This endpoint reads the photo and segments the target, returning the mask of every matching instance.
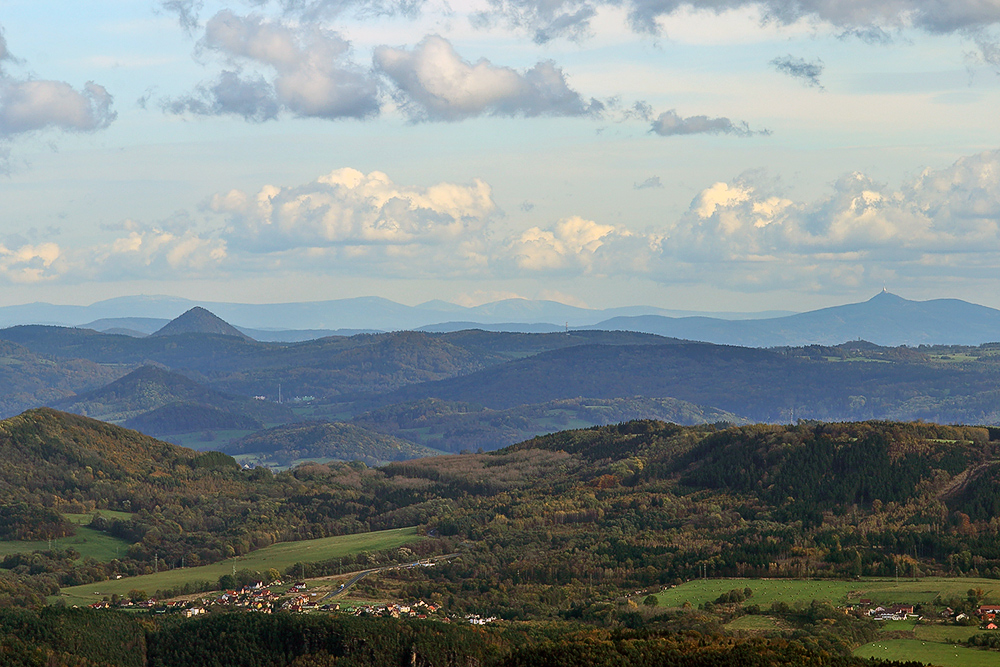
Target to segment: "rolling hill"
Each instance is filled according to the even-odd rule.
[[[102,365],[83,359],[54,358],[48,355],[36,353],[20,345],[6,341],[0,341],[0,416],[7,416],[82,392],[94,389],[114,380],[125,373],[127,369]]]
[[[588,345],[547,352],[459,377],[407,387],[371,400],[374,407],[432,398],[473,403],[497,410],[578,397],[606,399],[640,396],[651,398],[669,397],[716,408],[756,421],[787,422],[801,418],[827,420],[884,419],[922,419],[947,423],[1000,423],[995,346],[978,350],[982,357],[958,364],[950,354],[936,357],[908,348],[881,348],[867,353],[853,347],[768,350],[695,343],[663,345],[623,346]]]
[[[184,376],[155,366],[144,366],[101,388],[53,402],[52,406],[58,409],[114,423],[131,421],[130,427],[153,427],[156,435],[204,430],[206,419],[213,419],[218,423],[243,423],[245,428],[259,428],[261,424],[292,421],[295,415],[286,407],[270,402],[229,395],[211,390]],[[214,428],[235,428],[221,425]]]
[[[866,301],[776,318],[735,321],[706,317],[673,318],[654,315],[609,318],[589,327],[595,329],[637,331],[719,344],[758,347],[821,345],[835,345],[849,341],[861,339],[885,346],[936,344],[971,345],[1000,341],[1000,310],[977,305],[956,299],[940,299],[925,301],[912,301],[884,291]]]
[[[629,397],[608,399],[572,398],[495,410],[462,402],[453,402],[434,399],[392,405],[356,416],[350,422],[370,429],[390,434],[440,450],[455,452],[497,449],[541,435],[575,427],[611,424],[638,419],[655,419],[686,425],[726,422],[734,424],[745,423],[744,419],[731,413],[670,398]]]
[[[301,459],[360,461],[372,466],[392,461],[397,461],[441,454],[441,452],[386,434],[352,424],[310,421],[302,423],[290,424],[261,431],[221,446],[220,450],[230,454],[260,454],[283,465]]]

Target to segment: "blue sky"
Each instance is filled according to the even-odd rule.
[[[866,298],[885,286],[908,298],[956,297],[1000,307],[996,268],[1000,263],[1000,2],[903,0],[864,2],[565,0],[405,0],[235,0],[231,2],[99,0],[90,3],[0,2],[0,202],[0,302],[86,303],[112,296],[142,293],[247,302],[309,300],[374,294],[413,304],[438,298],[470,305],[505,297],[549,298],[592,307],[637,304],[696,310],[806,309]]]

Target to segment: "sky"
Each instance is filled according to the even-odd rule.
[[[87,3],[0,0],[0,305],[44,301],[77,305],[132,294],[159,294],[218,301],[275,302],[380,296],[413,305],[437,298],[469,306],[515,296],[596,308],[629,305],[708,311],[804,310],[866,299],[884,288],[910,299],[955,297],[1000,308],[1000,0],[454,0],[93,0]]]

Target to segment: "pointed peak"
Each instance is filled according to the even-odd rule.
[[[252,340],[251,338],[206,309],[199,306],[195,306],[168,323],[151,335],[156,336],[177,335],[187,333],[201,333],[233,336],[248,340]]]
[[[884,286],[881,291],[867,301],[870,303],[902,303],[908,301],[905,299],[888,291]]]

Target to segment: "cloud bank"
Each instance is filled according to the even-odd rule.
[[[537,42],[544,42],[558,37],[576,39],[591,32],[591,22],[602,7],[621,7],[625,9],[630,27],[638,33],[656,34],[660,31],[659,20],[683,12],[709,12],[719,14],[729,11],[751,8],[758,11],[764,21],[788,25],[801,21],[830,25],[845,35],[856,37],[870,43],[884,43],[891,41],[890,30],[915,29],[934,34],[969,33],[994,27],[1000,22],[1000,7],[996,3],[977,0],[957,0],[946,2],[929,2],[925,0],[875,0],[871,2],[843,2],[838,0],[690,0],[547,0],[489,0],[489,9],[480,12],[476,18],[479,25],[503,24],[529,31]]]
[[[216,194],[204,203],[200,232],[192,221],[151,225],[128,222],[109,240],[90,247],[61,247],[53,240],[0,248],[0,277],[11,283],[88,278],[94,280],[191,277],[279,272],[348,273],[355,276],[508,279],[586,276],[637,277],[667,284],[698,283],[739,290],[854,288],[882,280],[919,282],[991,274],[1000,260],[1000,149],[966,157],[943,169],[929,169],[895,189],[858,172],[842,175],[825,195],[805,202],[781,192],[780,182],[756,171],[700,189],[683,215],[648,229],[638,229],[571,214],[550,224],[499,233],[500,214],[490,186],[482,180],[421,186],[397,184],[384,173],[341,168],[298,186],[265,185],[255,192],[236,190]]]

